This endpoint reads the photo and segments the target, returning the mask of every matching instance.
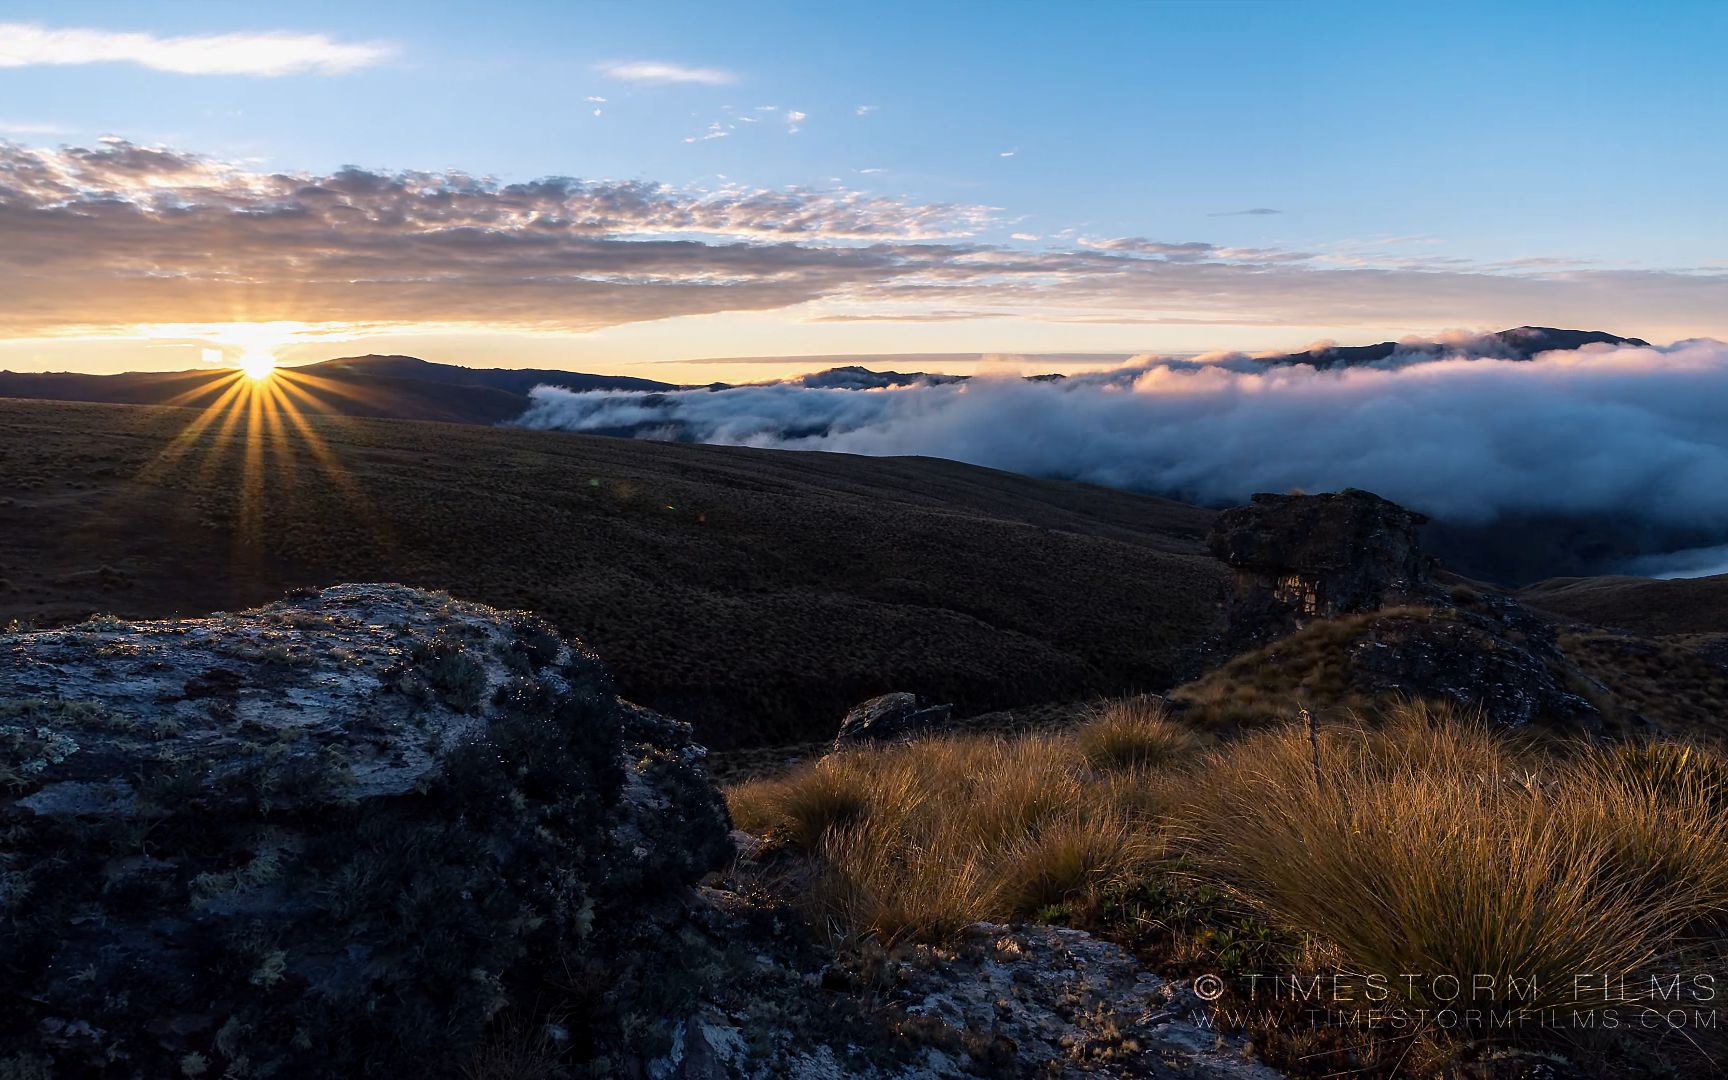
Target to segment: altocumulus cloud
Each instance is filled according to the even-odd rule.
[[[36,149],[0,144],[0,332],[49,333],[69,327],[284,319],[317,322],[400,324],[430,321],[580,330],[684,314],[774,308],[884,280],[945,256],[948,249],[921,242],[972,233],[988,215],[982,207],[911,204],[850,191],[730,188],[693,192],[645,182],[589,182],[556,176],[514,185],[457,173],[379,172],[350,167],[329,175],[261,173],[175,150],[110,139],[93,148]]]
[[[88,28],[52,28],[32,23],[0,22],[0,68],[46,65],[72,65],[102,63],[132,63],[163,72],[194,75],[244,75],[269,77],[304,73],[339,74],[381,63],[395,55],[395,47],[389,44],[339,42],[320,34],[273,32],[164,37],[142,32],[122,32]]]
[[[1117,370],[1053,383],[999,377],[880,390],[830,390],[778,384],[657,395],[537,389],[522,426],[583,431],[632,429],[652,437],[678,437],[718,443],[883,455],[931,455],[1039,476],[1078,480],[1217,503],[1242,501],[1254,491],[1364,487],[1452,522],[1481,523],[1505,511],[1602,512],[1659,525],[1728,528],[1728,427],[1721,423],[1720,403],[1728,399],[1728,345],[1705,338],[1664,348],[1593,347],[1517,361],[1478,357],[1467,346],[1388,367],[1323,371],[1304,365],[1270,367],[1238,354],[1188,360],[1149,358]]]
[[[679,188],[641,181],[596,181],[554,176],[514,184],[476,175],[345,168],[330,174],[263,172],[176,149],[111,139],[92,147],[32,148],[0,142],[0,334],[16,336],[153,324],[283,320],[354,327],[437,323],[575,331],[686,315],[810,306],[797,317],[830,322],[974,318],[1110,324],[1449,325],[1465,315],[1476,323],[1664,327],[1728,335],[1728,271],[1589,268],[1538,262],[1513,266],[1358,255],[1346,263],[1319,253],[1142,237],[1087,237],[1071,249],[1032,249],[984,241],[999,211],[987,206],[915,202],[843,189]]]

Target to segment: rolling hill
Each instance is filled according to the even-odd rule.
[[[370,355],[340,358],[282,370],[287,383],[296,389],[299,408],[309,412],[354,416],[496,424],[520,415],[528,403],[528,391],[539,384],[575,390],[677,390],[674,384],[636,378],[541,369],[483,369],[436,363],[406,355]],[[169,373],[135,372],[108,375],[0,372],[0,397],[119,404],[206,406],[219,398],[236,376],[233,370],[213,368]]]
[[[1565,577],[1541,581],[1520,591],[1519,596],[1527,605],[1584,622],[1651,635],[1728,635],[1728,574],[1708,577],[1665,580],[1625,576]]]
[[[248,607],[293,587],[385,579],[446,589],[460,598],[539,610],[602,653],[628,696],[696,723],[704,741],[721,748],[829,733],[850,704],[890,689],[923,692],[969,712],[1171,686],[1193,671],[1218,621],[1223,571],[1200,547],[1213,512],[1163,499],[1009,474],[936,459],[878,458],[645,442],[467,425],[253,412],[0,400],[0,618],[62,624],[98,611],[136,618]]]

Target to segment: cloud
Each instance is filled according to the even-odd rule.
[[[983,241],[1001,211],[987,206],[919,202],[839,188],[672,187],[645,181],[592,181],[559,176],[515,183],[465,174],[345,168],[332,173],[267,172],[175,149],[113,139],[93,146],[40,149],[0,143],[0,332],[14,336],[149,324],[280,320],[319,324],[474,324],[579,331],[680,315],[783,309],[820,300],[803,318],[842,312],[848,320],[940,322],[956,312],[1059,324],[1398,327],[1537,324],[1598,327],[1650,337],[1662,326],[1728,337],[1728,268],[1668,270],[1356,258],[1347,265],[1307,252],[1138,237],[1073,238],[1065,231],[1046,232],[1046,248]]]
[[[649,85],[688,84],[711,85],[727,85],[738,81],[733,73],[717,68],[687,66],[663,61],[639,60],[610,62],[597,65],[596,70],[608,78]]]
[[[1690,549],[1635,559],[1621,569],[1625,573],[1665,579],[1692,578],[1728,574],[1728,544],[1712,547]]]
[[[1004,377],[867,392],[812,389],[788,383],[655,395],[537,390],[522,425],[575,431],[630,428],[706,442],[880,455],[930,455],[1033,475],[1076,480],[1215,503],[1240,502],[1256,491],[1368,489],[1446,520],[1476,524],[1512,510],[1607,514],[1652,525],[1728,529],[1728,428],[1721,424],[1718,403],[1728,399],[1728,344],[1697,339],[1667,348],[1599,347],[1543,354],[1528,362],[1476,358],[1461,348],[1396,368],[1319,371],[1307,366],[1268,368],[1238,354],[1193,359],[1149,358],[1116,370],[1046,383]]]
[[[1277,215],[1283,213],[1281,210],[1263,207],[1211,213],[1207,216],[1215,217],[1246,216],[1256,216]]]
[[[1040,236],[1036,234],[1021,232],[1016,232],[1011,234],[1011,239],[1024,242],[1034,242],[1039,240]]]
[[[378,172],[350,167],[331,174],[265,173],[171,149],[111,140],[90,148],[30,149],[0,142],[0,332],[16,335],[139,324],[282,320],[315,323],[477,323],[581,330],[685,314],[780,308],[881,281],[948,251],[930,241],[972,234],[990,218],[986,207],[912,203],[846,190],[764,189],[683,190],[640,181],[596,182],[556,177],[511,185],[458,173]]]
[[[997,155],[1001,158],[1011,158],[1017,155],[1017,150],[1010,150],[1008,151],[1001,152]]]
[[[800,132],[802,123],[808,118],[807,113],[801,111],[793,110],[786,113],[785,117],[788,133],[794,134]]]
[[[877,111],[878,106],[865,104],[862,104],[855,107],[855,115],[861,117]]]
[[[78,28],[57,30],[33,23],[0,23],[0,68],[45,65],[70,65],[100,63],[132,63],[163,72],[198,75],[241,75],[271,77],[295,74],[337,75],[382,63],[396,54],[395,46],[382,43],[348,43],[335,41],[324,35],[286,32],[238,33],[195,36],[161,37],[147,33]]]
[[[0,120],[0,134],[15,136],[33,136],[66,134],[66,129],[56,124],[39,122],[15,121]]]

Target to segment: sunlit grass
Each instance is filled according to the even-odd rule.
[[[1522,1014],[1558,1006],[1592,1012],[1617,1003],[1602,987],[1575,983],[1577,974],[1638,974],[1676,964],[1690,943],[1718,936],[1728,897],[1728,764],[1714,752],[1664,743],[1554,748],[1492,728],[1447,708],[1412,700],[1363,722],[1321,726],[1288,724],[1251,733],[1211,748],[1150,702],[1122,702],[1072,733],[1007,739],[948,737],[836,755],[729,793],[737,821],[812,862],[806,899],[821,924],[845,939],[940,939],[977,920],[1007,921],[1060,915],[1085,923],[1104,896],[1135,890],[1213,890],[1331,962],[1347,977],[1422,973],[1428,980],[1401,994],[1408,1005],[1428,1005],[1433,978],[1489,981],[1477,1004]]]

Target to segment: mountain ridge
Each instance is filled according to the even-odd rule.
[[[518,418],[528,407],[534,387],[549,386],[575,391],[626,391],[654,393],[694,390],[725,390],[745,383],[680,384],[636,377],[539,368],[481,368],[436,362],[401,354],[364,354],[281,368],[302,412],[374,418],[497,424]],[[220,398],[234,374],[230,368],[166,372],[128,372],[102,375],[71,372],[0,372],[0,398],[206,408]],[[1649,346],[1645,340],[1605,332],[1522,326],[1482,336],[1503,359],[1526,360],[1543,351],[1576,349],[1592,344]],[[785,384],[814,389],[869,390],[928,383],[961,383],[974,376],[923,372],[880,371],[850,363],[782,380]],[[1321,370],[1380,363],[1399,354],[1441,353],[1447,342],[1386,342],[1361,346],[1335,346],[1258,358],[1266,366],[1307,364]],[[1062,374],[1027,375],[1030,381],[1061,381]]]

